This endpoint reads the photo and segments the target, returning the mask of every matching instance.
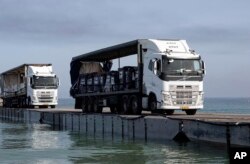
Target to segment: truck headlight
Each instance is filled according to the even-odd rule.
[[[169,93],[164,93],[163,96],[163,104],[166,105],[172,105],[171,101],[171,97]]]
[[[202,105],[203,105],[204,98],[203,93],[203,92],[200,92],[199,96],[198,94],[197,105],[200,105],[198,106]]]
[[[35,95],[32,96],[32,101],[35,102],[37,102],[37,96]]]

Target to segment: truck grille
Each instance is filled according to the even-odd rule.
[[[53,97],[40,97],[38,98],[39,102],[53,102]]]
[[[48,103],[53,102],[53,98],[54,92],[50,91],[40,91],[42,92],[38,92],[38,98],[39,102],[44,102]]]
[[[174,106],[185,105],[195,105],[197,102],[199,91],[199,86],[195,85],[194,86],[188,85],[187,86],[181,85],[173,85],[171,86],[170,87],[170,91],[172,102]]]

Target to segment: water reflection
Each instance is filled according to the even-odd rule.
[[[71,144],[71,142],[68,135],[59,135],[64,133],[60,132],[61,131],[52,131],[51,127],[48,125],[42,124],[33,124],[32,127],[33,129],[31,134],[31,138],[32,148],[35,149],[57,149],[61,148],[65,149],[70,148]]]
[[[73,150],[77,150],[78,153],[71,156],[70,157],[71,161],[74,163],[129,163],[145,163],[147,160],[147,156],[144,155],[144,153],[143,144],[135,144],[137,143],[121,140],[117,140],[98,138],[94,138],[84,135],[75,134],[71,134],[71,137],[72,141],[75,141],[71,149]]]
[[[92,163],[119,163],[123,164],[128,163],[189,163],[228,163],[226,149],[224,145],[211,144],[199,142],[191,142],[184,144],[180,144],[173,141],[157,142],[150,142],[146,143],[141,141],[117,140],[113,140],[108,138],[96,138],[94,139],[90,137],[76,134],[71,134],[71,140],[74,141],[71,150],[77,150],[77,153],[72,156],[70,156],[70,160],[74,163],[85,163],[83,162]]]
[[[29,148],[30,146],[29,139],[29,135],[27,135],[27,126],[23,124],[4,123],[3,124],[2,122],[4,128],[0,128],[0,142],[1,140],[0,148],[3,149],[12,149]]]
[[[20,124],[2,122],[0,125],[0,155],[1,163],[36,163],[40,164],[58,163],[62,164],[75,163],[118,163],[122,164],[133,163],[140,163],[138,164],[147,163],[224,163],[228,162],[226,152],[226,147],[222,145],[211,144],[200,142],[189,142],[185,144],[180,144],[173,141],[166,141],[162,142],[150,141],[146,143],[144,141],[134,140],[126,140],[118,139],[106,136],[104,137],[89,136],[84,134],[72,133],[65,131],[53,131],[50,126],[37,124]]]

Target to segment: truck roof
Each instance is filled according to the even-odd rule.
[[[77,56],[72,58],[72,62],[77,61],[103,61],[110,60],[116,58],[122,57],[134,54],[138,53],[137,52],[137,47],[139,40],[134,40],[129,42],[128,42],[105,48],[94,51]]]
[[[1,74],[1,75],[6,74],[11,74],[19,72],[21,72],[25,66],[40,66],[38,67],[43,66],[50,66],[53,64],[48,63],[50,64],[23,64],[21,65],[6,71],[2,73]]]
[[[93,62],[91,61],[98,62],[104,62],[110,60],[127,56],[135,54],[137,54],[138,48],[138,44],[141,43],[145,43],[149,41],[152,43],[156,41],[181,41],[178,39],[139,39],[135,40],[116,45],[105,48],[90,52],[77,56],[73,57],[70,65],[71,69],[70,68],[71,82],[73,85],[77,79],[79,74],[79,70],[81,66],[81,62]],[[159,47],[157,47],[155,48],[159,49]]]
[[[166,42],[172,43],[174,43],[170,41],[173,41],[183,42],[183,43],[179,44],[182,46],[178,46],[178,48],[182,47],[184,49],[189,47],[185,44],[184,46],[184,43],[185,40],[175,39],[138,39],[136,40],[135,40],[112,46],[101,49],[83,54],[72,58],[72,63],[76,63],[80,61],[92,61],[101,62],[117,58],[119,58],[131,55],[138,53],[138,44],[141,43],[149,43],[148,41],[149,41],[155,45],[156,43],[159,46],[154,48],[158,49],[160,52],[163,47],[164,51],[166,50]],[[165,44],[164,45],[164,46],[161,45]]]

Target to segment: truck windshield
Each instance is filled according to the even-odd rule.
[[[55,89],[58,87],[58,78],[56,77],[45,77],[39,76],[35,76],[33,77],[34,83],[33,87],[39,89],[37,88],[41,89],[39,88]]]
[[[163,74],[172,75],[200,75],[202,73],[201,69],[201,65],[200,60],[195,59],[174,59],[170,60],[165,58],[165,60],[163,57],[162,66],[162,72]]]

